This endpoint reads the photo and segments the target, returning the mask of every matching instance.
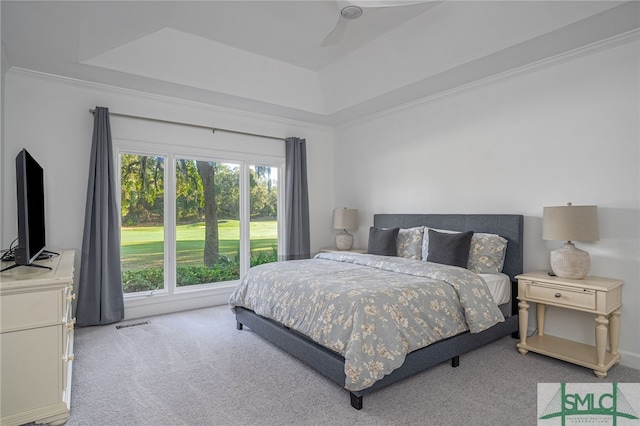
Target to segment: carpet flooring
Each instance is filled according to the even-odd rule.
[[[78,328],[75,335],[71,411],[68,426],[127,425],[173,426],[186,425],[519,425],[537,425],[537,383],[603,383],[590,370],[533,353],[521,356],[515,348],[516,340],[506,337],[460,357],[460,367],[452,368],[449,363],[440,364],[420,374],[365,396],[363,410],[357,411],[350,406],[348,392],[256,335],[250,329],[236,330],[234,316],[226,305],[128,321],[108,326]],[[619,365],[612,368],[605,382],[640,382],[640,371]],[[136,326],[116,328],[116,325],[144,323]],[[640,395],[626,395],[629,400],[638,401]]]

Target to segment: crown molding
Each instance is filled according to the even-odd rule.
[[[316,130],[333,132],[333,127],[319,124],[296,120],[274,115],[263,114],[201,102],[186,99],[131,89],[69,77],[22,68],[18,67],[11,67],[8,72],[33,78],[36,78],[47,81],[52,81],[77,87],[110,92],[115,94],[136,97],[170,104],[196,108],[217,113],[239,116],[249,119],[283,124],[289,126],[303,127]]]
[[[636,29],[555,55],[484,78],[446,90],[409,102],[386,109],[336,126],[334,130],[340,130],[377,119],[424,104],[433,102],[454,95],[485,87],[523,75],[531,73],[567,62],[605,50],[613,48],[640,39],[640,27]]]

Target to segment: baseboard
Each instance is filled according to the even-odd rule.
[[[635,353],[622,350],[618,351],[622,355],[620,364],[629,367],[640,370],[640,354]]]

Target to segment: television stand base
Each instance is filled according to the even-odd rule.
[[[52,268],[47,266],[37,264],[31,263],[33,264],[23,265],[15,264],[0,270],[0,272],[3,272],[20,266],[33,267],[41,268],[45,269],[52,270]]]

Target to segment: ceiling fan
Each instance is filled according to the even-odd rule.
[[[366,8],[378,8],[404,6],[426,2],[432,0],[416,0],[412,1],[396,0],[365,0],[355,1],[357,0],[346,1],[336,0],[338,8],[339,14],[338,20],[333,28],[325,38],[320,46],[324,47],[333,46],[340,44],[346,29],[349,21],[356,19],[362,16]]]

